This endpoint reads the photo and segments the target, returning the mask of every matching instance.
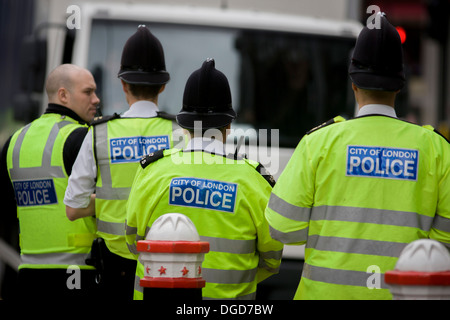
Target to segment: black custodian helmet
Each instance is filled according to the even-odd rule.
[[[215,68],[215,61],[212,59],[207,59],[202,65],[202,67],[191,74],[187,81],[183,97],[183,105],[181,110],[176,117],[177,123],[182,127],[186,129],[194,129],[194,121],[202,121],[202,129],[221,128],[229,124],[236,118],[236,114],[232,107],[232,102],[230,89],[228,81],[225,75],[220,71]]]
[[[369,29],[367,26],[363,28],[358,37],[349,68],[349,76],[355,85],[363,89],[389,91],[396,91],[401,89],[405,83],[405,77],[403,67],[403,52],[400,37],[395,27],[391,25],[383,14],[380,14],[380,28]]]
[[[123,49],[121,60],[121,65],[118,77],[124,81],[131,84],[146,85],[161,85],[167,83],[170,79],[170,75],[166,70],[164,52],[160,42],[149,30],[145,25],[139,25],[136,32],[128,39]]]

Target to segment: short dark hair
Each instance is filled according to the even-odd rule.
[[[158,96],[159,93],[161,89],[162,85],[140,85],[127,83],[130,92],[135,98],[142,99],[147,99],[151,98],[152,99]]]

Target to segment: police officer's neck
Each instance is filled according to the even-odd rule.
[[[160,93],[164,91],[166,85],[150,86],[143,86],[131,85],[122,80],[121,81],[123,91],[125,95],[126,100],[129,106],[133,104],[138,101],[147,101],[152,102],[158,106],[158,98]]]
[[[223,143],[225,143],[228,135],[230,132],[230,125],[225,126],[227,127],[220,128],[216,128],[204,130],[189,130],[185,129],[190,140],[195,139],[193,138],[210,139],[208,140],[214,139],[219,141]]]
[[[383,91],[371,90],[362,89],[357,87],[353,84],[353,88],[355,96],[356,102],[358,103],[359,109],[366,105],[371,104],[380,104],[389,106],[395,109],[395,102],[396,96],[398,92]]]
[[[147,101],[152,102],[156,105],[158,105],[158,96],[154,98],[140,99],[135,97],[131,95],[127,95],[126,98],[128,105],[130,106],[139,101]]]

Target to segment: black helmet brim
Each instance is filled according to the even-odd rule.
[[[118,77],[127,83],[131,84],[140,85],[162,85],[168,83],[170,79],[169,73],[165,71],[154,72],[150,73],[142,71],[128,70],[130,71],[122,71],[122,70],[118,73]]]
[[[400,90],[404,87],[405,83],[405,78],[400,75],[398,77],[394,77],[391,75],[385,75],[374,73],[367,73],[367,71],[362,71],[358,69],[351,66],[349,74],[351,80],[358,88],[370,90],[383,91],[388,91],[395,92]]]

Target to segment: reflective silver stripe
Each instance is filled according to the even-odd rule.
[[[280,251],[274,251],[260,252],[260,254],[261,258],[266,259],[281,259],[283,250],[278,250]]]
[[[268,207],[278,213],[283,217],[298,221],[308,222],[310,220],[328,220],[345,221],[391,225],[405,226],[419,228],[425,231],[429,231],[433,222],[433,217],[422,215],[412,212],[406,212],[389,210],[353,207],[331,206],[320,206],[311,208],[294,206],[272,193],[269,202]],[[443,230],[450,230],[450,223],[447,218],[447,223],[444,224]]]
[[[21,146],[23,142],[25,135],[29,129],[31,125],[31,123],[26,126],[23,129],[19,134],[14,147],[13,152],[13,159],[12,157],[13,168],[19,168],[20,166],[20,161],[19,163],[20,157],[20,152]]]
[[[287,202],[273,193],[272,193],[269,200],[268,205],[269,208],[275,211],[282,216],[289,219],[297,221],[301,221],[305,222],[309,221],[311,210],[311,208],[305,207],[301,207],[293,205]]]
[[[210,243],[210,251],[222,252],[238,254],[251,254],[255,252],[256,244],[256,239],[246,240],[241,240],[221,238],[200,236],[202,241],[206,241]]]
[[[97,218],[97,231],[110,234],[122,236],[125,236],[125,227],[124,223],[109,222],[103,221]]]
[[[51,157],[53,152],[53,148],[60,129],[67,125],[72,124],[70,121],[60,121],[62,122],[55,123],[51,130],[45,146],[40,167],[20,168],[20,150],[26,133],[30,127],[31,124],[27,125],[20,133],[15,144],[13,151],[13,158],[12,160],[13,166],[10,170],[11,180],[26,180],[50,177],[55,178],[64,178],[65,176],[64,172],[61,166],[51,166]]]
[[[406,212],[380,209],[334,206],[320,206],[312,208],[311,216],[311,220],[345,221],[364,223],[370,223],[384,225],[391,225],[418,228],[425,231],[429,231],[433,222],[433,217],[423,215],[412,212]]]
[[[139,254],[138,250],[137,252],[137,248],[136,244],[129,245],[131,244],[127,243],[127,247],[130,252],[130,253],[138,255],[136,254]]]
[[[449,232],[450,234],[450,219],[443,217],[439,215],[436,215],[434,218],[433,224],[433,228],[446,232]]]
[[[450,219],[443,217],[439,215],[435,215],[432,227],[436,229],[441,231],[450,233]],[[439,241],[442,245],[444,245],[449,251],[450,249],[450,243],[447,243]]]
[[[270,234],[272,238],[279,241],[283,243],[292,243],[303,242],[307,240],[308,236],[308,232],[309,228],[307,228],[291,232],[282,232],[270,226],[269,225]]]
[[[367,272],[348,270],[333,269],[329,268],[314,266],[305,263],[303,267],[302,277],[312,280],[317,281],[334,284],[343,285],[348,285],[362,287],[367,287],[369,278],[374,274],[370,272]],[[383,289],[388,289],[388,288],[384,281],[384,276],[379,276],[380,284],[380,288]]]
[[[57,253],[49,253],[45,254],[25,254],[21,255],[21,259],[23,264],[46,265],[52,264],[63,265],[86,265],[85,261],[87,254],[58,253]]]
[[[143,287],[140,286],[140,277],[136,275],[135,274],[134,285],[134,290],[139,291],[137,292],[143,293]]]
[[[136,234],[135,241],[135,243],[133,244],[131,244],[127,243],[127,246],[130,252],[134,254],[139,254],[139,251],[138,253],[136,243],[139,241],[145,239],[145,236],[140,236]],[[146,230],[145,234],[147,234],[149,229],[151,228],[147,227]],[[127,233],[127,235],[131,235],[133,233]]]
[[[132,227],[128,225],[126,219],[125,222],[125,234],[128,235],[133,235],[137,234],[137,227]]]
[[[103,186],[101,187],[97,187],[96,189],[96,193],[97,197],[106,200],[126,200],[128,199],[131,188],[110,188],[110,184],[105,185],[105,180],[104,182],[103,177],[102,175],[102,180]]]
[[[210,237],[200,236],[201,240],[209,242],[210,246],[210,251],[218,252],[222,252],[236,254],[254,254],[256,249],[256,239],[248,240],[241,240],[221,238]],[[282,254],[282,250],[278,251],[259,252],[260,256],[259,267],[264,268],[270,272],[274,273],[278,272],[279,268],[272,268],[267,265],[264,259],[281,259]]]
[[[202,275],[206,282],[214,283],[227,284],[237,284],[251,282],[256,278],[257,268],[252,269],[248,270],[228,270],[218,269],[202,268]]]
[[[272,273],[278,273],[279,271],[279,267],[275,268],[270,267],[266,262],[265,259],[274,259],[281,260],[282,254],[282,250],[278,251],[276,251],[260,252],[260,258],[258,267],[261,268],[263,268]]]
[[[127,200],[131,189],[131,187],[117,188],[112,188],[112,183],[111,170],[109,162],[108,143],[108,134],[107,123],[103,123],[94,127],[94,141],[96,149],[97,155],[97,160],[102,181],[102,187],[97,186],[96,190],[96,194],[99,199],[112,200]]]
[[[305,248],[310,248],[323,251],[327,251],[362,254],[382,256],[393,257],[398,257],[403,249],[408,243],[403,243],[384,241],[345,238],[337,237],[331,237],[315,235],[310,235]]]
[[[210,245],[210,251],[221,252],[236,254],[254,254],[256,248],[254,239],[250,240],[240,240],[220,238],[210,237],[201,236],[201,241],[207,241]],[[127,226],[127,236],[136,232],[136,228]],[[145,238],[144,236],[139,236],[136,234],[136,242]],[[270,255],[276,255],[274,252]]]
[[[343,221],[384,225],[389,225],[418,228],[424,231],[428,232],[433,224],[434,218],[434,225],[439,227],[442,230],[450,232],[450,220],[437,216],[435,218],[411,212],[406,212],[390,210],[352,207],[332,206],[320,206],[311,208],[310,219],[312,221],[324,220],[333,221]],[[276,196],[271,195],[272,205],[271,209],[276,211],[284,217],[300,221],[308,222],[308,220],[302,220],[307,217],[306,208],[302,208],[291,205]],[[270,227],[271,236],[276,239],[284,243],[292,243],[306,241],[307,234],[304,229],[291,232],[283,232]]]

